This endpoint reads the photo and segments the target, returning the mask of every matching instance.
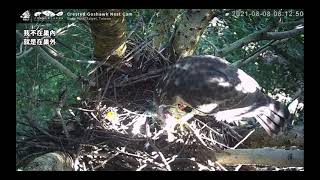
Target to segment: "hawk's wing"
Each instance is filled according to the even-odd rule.
[[[255,80],[241,70],[234,67],[224,60],[220,58],[212,56],[190,56],[182,59],[174,66],[168,70],[163,79],[157,87],[160,100],[160,104],[171,105],[176,101],[177,97],[181,99],[187,104],[198,110],[202,115],[214,113],[217,120],[224,120],[229,121],[239,120],[244,117],[255,117],[269,133],[278,131],[280,126],[283,125],[284,119],[288,118],[288,110],[277,102],[262,93],[258,84]]]

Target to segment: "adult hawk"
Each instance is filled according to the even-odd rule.
[[[274,100],[260,91],[260,87],[257,82],[243,71],[233,66],[228,62],[218,57],[205,55],[206,56],[190,56],[179,60],[173,67],[169,68],[163,78],[157,85],[157,100],[159,104],[158,112],[161,119],[165,121],[169,118],[173,118],[178,119],[189,113],[196,115],[205,116],[210,115],[215,116],[215,120],[222,121],[232,122],[246,118],[254,117],[261,125],[265,129],[269,135],[277,134],[284,125],[286,120],[290,118],[290,113],[285,106]]]

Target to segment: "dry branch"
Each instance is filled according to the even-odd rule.
[[[69,77],[73,79],[81,82],[85,84],[89,84],[90,86],[94,86],[95,83],[75,74],[70,70],[51,56],[46,51],[44,47],[40,46],[41,47],[36,47],[38,51],[42,55],[43,59],[44,59],[57,68]]]
[[[290,38],[300,34],[304,32],[304,27],[300,28],[297,28],[286,31],[280,32],[269,32],[264,35],[261,39],[262,40],[278,40],[286,38]]]
[[[271,47],[279,44],[288,41],[288,39],[284,39],[280,40],[274,40],[257,50],[256,52],[251,55],[246,59],[242,60],[239,60],[231,64],[238,68],[251,62],[257,58],[260,54],[266,51],[271,48]]]
[[[279,27],[288,26],[286,27],[291,26],[297,26],[303,24],[304,24],[304,18],[301,19],[296,21],[284,22],[279,23]]]
[[[248,36],[242,38],[234,42],[226,47],[223,48],[217,51],[217,54],[221,56],[233,50],[241,47],[250,42],[255,41],[259,39],[263,33],[266,33],[270,28],[268,27],[261,30],[248,35]]]
[[[59,118],[58,118],[60,121],[62,126],[67,139],[70,139],[70,136],[67,128],[66,123],[62,116],[61,111],[61,110],[65,103],[65,101],[67,97],[67,89],[64,89],[60,96],[59,103],[58,107],[56,109],[56,113]]]
[[[303,127],[295,126],[295,127],[291,129],[286,133],[280,134],[276,136],[272,137],[271,136],[267,136],[266,132],[261,128],[256,129],[254,133],[244,142],[246,148],[250,148],[269,147],[283,147],[281,146],[290,147],[296,147],[303,148],[304,146],[304,133],[302,129],[303,129]],[[241,133],[247,133],[247,129],[246,131]],[[239,129],[238,131],[243,131]]]
[[[26,56],[28,54],[34,49],[32,48],[28,48],[30,49],[20,52],[22,53],[16,54],[16,59],[21,59],[21,58]]]
[[[49,61],[48,62],[56,67],[68,76],[75,80],[77,80],[80,78],[72,72],[67,68],[59,62],[53,58],[49,55],[47,53],[42,47],[37,47],[37,49],[45,60]]]
[[[222,152],[216,153],[216,158],[218,162],[222,164],[235,165],[239,164],[260,165],[265,165],[281,167],[304,167],[304,150],[285,150],[281,149],[263,148],[258,149],[229,149]]]

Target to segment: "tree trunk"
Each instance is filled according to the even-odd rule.
[[[177,19],[178,13],[179,15],[179,10],[175,9],[160,9],[155,20],[154,31],[155,32],[158,34],[154,39],[154,45],[157,49],[161,49],[162,46],[166,43],[168,43],[171,36],[173,32],[172,26],[174,25]]]
[[[73,169],[73,161],[71,157],[67,154],[62,152],[51,152],[53,153],[48,153],[36,158],[27,165],[24,169],[26,171],[72,171]]]
[[[185,13],[175,33],[175,36],[173,42],[173,47],[175,54],[179,57],[183,57],[188,56],[193,54],[196,48],[202,34],[212,18],[213,18],[214,14],[214,10],[204,9],[191,9],[193,10],[188,10],[186,14]]]
[[[125,40],[126,36],[126,27],[125,18],[123,15],[123,11],[118,9],[104,10],[100,9],[98,10],[92,9],[87,11],[92,13],[99,12],[109,12],[110,16],[105,18],[107,20],[90,20],[89,23],[91,28],[94,45],[94,54],[95,58],[99,59],[103,59],[110,55],[111,55],[109,62],[115,62],[119,60],[124,55],[126,48]],[[113,13],[113,16],[110,14]]]

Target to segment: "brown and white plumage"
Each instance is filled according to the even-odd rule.
[[[233,122],[243,118],[254,117],[270,135],[277,134],[290,116],[288,109],[280,103],[274,100],[260,91],[260,87],[256,81],[240,69],[236,68],[226,61],[218,57],[210,56],[189,56],[178,61],[173,67],[169,68],[165,75],[160,81],[157,87],[157,99],[161,108],[160,117],[166,118],[168,114],[174,117],[179,118],[188,112],[203,116],[210,115],[215,116],[216,120],[220,121],[224,120],[228,122]]]

